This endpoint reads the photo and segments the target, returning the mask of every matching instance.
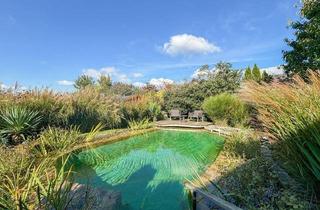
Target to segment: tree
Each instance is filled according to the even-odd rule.
[[[117,95],[123,96],[127,96],[132,95],[135,93],[136,89],[133,85],[125,83],[119,82],[117,82],[113,84],[111,88],[112,92]]]
[[[263,81],[267,83],[269,83],[273,80],[273,76],[269,74],[265,71],[263,71],[262,76],[262,81]]]
[[[109,91],[112,85],[111,77],[108,75],[109,76],[101,75],[99,79],[98,78],[99,90],[104,93],[105,93]]]
[[[285,41],[291,49],[287,51],[283,51],[283,57],[286,63],[284,66],[285,71],[288,76],[292,76],[294,74],[298,74],[306,79],[308,70],[320,70],[320,0],[303,0],[302,3],[303,3],[300,12],[301,20],[292,23],[291,27],[295,32],[295,39],[293,40],[286,39]]]
[[[244,76],[244,80],[251,80],[252,78],[252,72],[250,67],[248,66],[245,71]]]
[[[215,65],[215,71],[211,72],[207,80],[203,81],[205,89],[200,90],[205,93],[205,97],[211,96],[217,94],[225,92],[232,93],[233,93],[240,87],[241,77],[241,71],[237,70],[233,68],[231,63],[225,62],[220,62]]]
[[[74,87],[77,89],[82,89],[88,86],[92,86],[96,83],[95,82],[92,77],[86,75],[82,75],[78,77],[75,82]]]
[[[260,82],[261,80],[261,73],[259,68],[255,63],[254,66],[252,70],[252,79],[256,81],[256,82]]]
[[[215,71],[209,71],[209,74],[206,79],[200,78],[181,84],[175,84],[170,88],[166,90],[164,97],[165,105],[165,109],[168,110],[175,108],[181,109],[181,111],[186,112],[201,108],[201,105],[205,98],[225,92],[230,93],[234,93],[239,89],[241,80],[241,74],[239,70],[233,69],[231,63],[219,62],[215,67]]]
[[[205,64],[206,65],[202,65],[199,69],[197,69],[195,74],[196,78],[194,79],[202,80],[206,79],[209,76],[210,72],[209,65]]]

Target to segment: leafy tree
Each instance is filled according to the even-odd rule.
[[[196,75],[197,78],[194,78],[199,80],[206,79],[210,74],[209,65],[206,64],[202,66],[195,72],[197,72]]]
[[[244,74],[244,80],[251,80],[252,78],[252,72],[250,67],[247,67]]]
[[[167,89],[164,96],[165,105],[165,109],[168,110],[175,108],[178,108],[185,112],[191,111],[197,109],[201,109],[201,105],[205,98],[214,95],[226,92],[233,93],[237,91],[240,86],[241,76],[240,71],[233,69],[230,63],[219,62],[215,67],[215,71],[210,71],[206,79],[200,78],[181,84],[176,84]]]
[[[256,81],[256,82],[260,82],[262,78],[261,77],[261,73],[259,68],[255,63],[254,66],[252,70],[252,79]]]
[[[217,94],[225,92],[232,93],[233,93],[240,87],[241,77],[241,73],[239,70],[233,69],[232,64],[230,63],[224,62],[220,62],[216,64],[215,69],[209,76],[208,79],[203,82],[203,87],[205,88],[200,90],[204,92],[204,98]]]
[[[123,96],[127,96],[131,95],[135,93],[136,89],[133,85],[125,83],[119,82],[117,82],[112,85],[111,90],[114,94]]]
[[[307,70],[320,70],[320,0],[303,0],[301,10],[300,9],[301,20],[292,23],[291,26],[293,30],[295,30],[295,40],[286,39],[285,41],[291,49],[283,52],[283,57],[286,63],[284,66],[286,74],[289,76],[291,76],[296,73],[305,78],[307,77]]]
[[[101,92],[105,93],[109,91],[112,85],[111,77],[109,75],[107,76],[103,75],[102,74],[98,80],[99,88]]]
[[[88,86],[92,86],[96,83],[95,82],[92,77],[85,75],[81,75],[75,82],[74,87],[77,89],[82,89]]]
[[[263,81],[267,83],[269,83],[273,80],[273,76],[269,74],[265,71],[263,71],[262,76],[262,81]]]
[[[148,83],[147,82],[146,87],[145,85],[142,89],[145,91],[143,92],[156,92],[157,91],[157,87],[155,85]]]

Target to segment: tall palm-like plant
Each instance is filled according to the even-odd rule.
[[[28,136],[34,135],[42,118],[39,116],[38,112],[26,109],[26,108],[18,106],[14,106],[4,110],[0,114],[0,137],[3,143],[8,144],[14,145],[22,142],[26,140]]]

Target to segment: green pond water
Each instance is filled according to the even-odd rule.
[[[213,162],[222,148],[224,142],[223,138],[206,132],[175,131],[160,130],[129,138],[126,140],[83,151],[77,154],[74,159],[75,168],[77,172],[76,182],[87,184],[88,183],[94,186],[121,192],[123,210],[136,210],[140,209],[153,210],[176,210],[189,209],[188,200],[183,184],[185,180],[195,178],[197,174],[203,172],[208,164]]]

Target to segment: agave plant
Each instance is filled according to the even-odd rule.
[[[4,110],[0,114],[0,137],[3,143],[8,144],[14,145],[22,142],[26,140],[28,136],[34,135],[42,118],[39,116],[38,112],[26,109],[26,108],[18,106],[14,106]]]

